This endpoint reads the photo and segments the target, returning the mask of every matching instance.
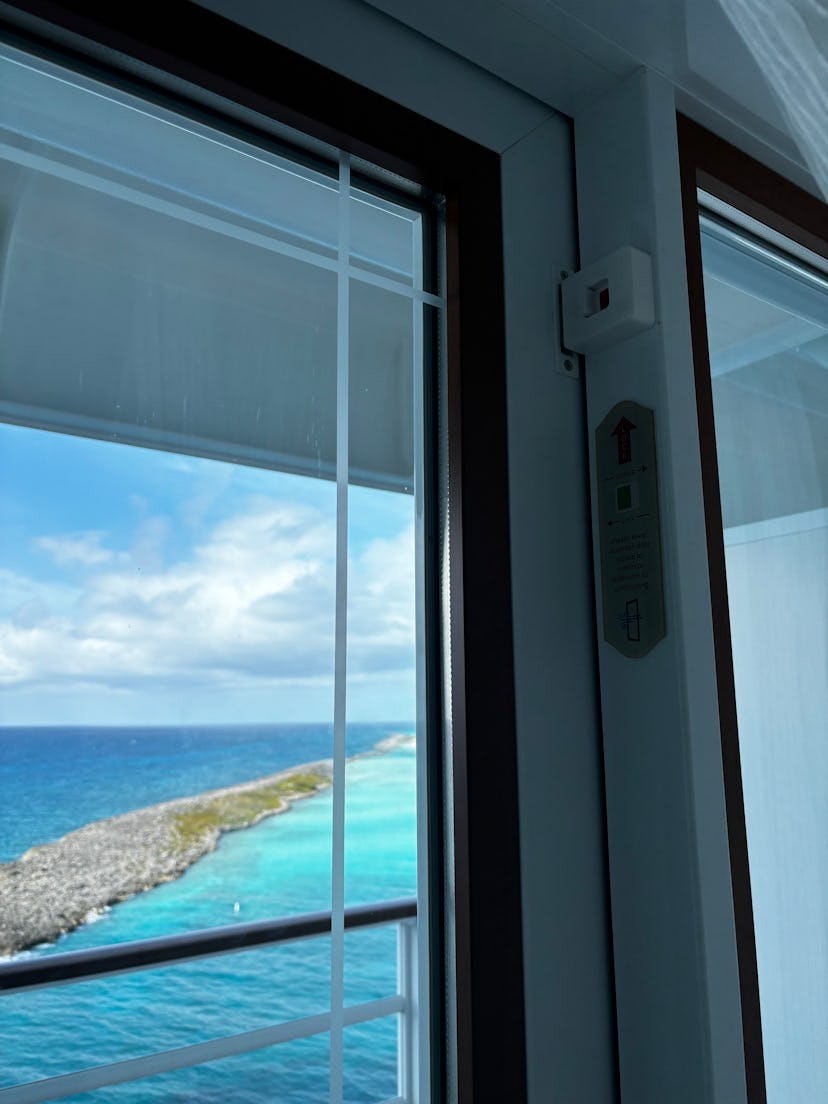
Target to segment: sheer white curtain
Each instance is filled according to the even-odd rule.
[[[755,57],[781,102],[796,140],[824,196],[828,200],[828,0],[718,0],[721,6]]]

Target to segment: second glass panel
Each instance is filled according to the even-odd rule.
[[[753,903],[768,1099],[771,1104],[828,1099],[828,939],[828,896],[824,885],[828,860],[828,440],[828,279],[733,229],[710,221],[703,223],[705,290],[722,507],[741,764]]]

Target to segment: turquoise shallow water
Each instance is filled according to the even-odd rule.
[[[323,938],[97,981],[3,997],[0,1001],[0,1086],[198,1042],[324,1011],[330,1006],[330,940]],[[250,829],[226,834],[218,847],[179,879],[122,903],[37,954],[47,954],[223,924],[330,908],[331,792],[297,803],[287,815],[271,818]],[[416,893],[415,758],[412,747],[367,755],[349,762],[346,775],[346,898],[349,905]],[[73,1098],[93,1104],[169,1101],[308,1104],[327,1099],[328,1036],[322,1036]],[[345,1101],[360,1104],[386,1099],[396,1092],[396,1020],[390,1019],[345,1030]],[[345,956],[346,1004],[385,996],[396,991],[396,930],[392,928],[347,933]],[[295,762],[307,761],[308,730],[292,740],[286,730],[273,735],[281,756],[296,752]],[[349,734],[349,750],[362,750],[389,732],[389,726],[366,726]],[[124,792],[142,792],[138,781]],[[13,773],[6,761],[7,782]]]

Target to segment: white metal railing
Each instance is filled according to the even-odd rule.
[[[331,933],[330,912],[240,925],[53,956],[0,966],[0,993],[72,983],[285,942],[318,937]],[[185,1046],[0,1089],[0,1104],[38,1104],[270,1047],[282,1043],[321,1034],[331,1030],[331,1011]],[[417,1104],[419,1071],[418,986],[416,900],[406,899],[345,910],[346,930],[397,923],[398,936],[398,992],[387,997],[347,1006],[341,1011],[345,1027],[398,1014],[398,1095],[385,1104]]]

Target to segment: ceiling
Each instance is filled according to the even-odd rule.
[[[782,108],[753,58],[715,0],[363,0],[570,116],[641,65],[663,75],[676,87],[679,109],[742,147],[816,193],[817,188],[791,135]]]
[[[334,70],[381,88],[401,102],[422,102],[423,84],[434,85],[432,117],[440,118],[439,97],[450,92],[452,84],[443,47],[506,82],[501,97],[492,97],[492,113],[501,111],[507,84],[528,94],[537,102],[571,116],[643,65],[662,75],[674,86],[679,109],[817,195],[818,189],[795,142],[781,108],[758,66],[719,6],[718,0],[306,0],[301,4],[273,4],[272,0],[198,0],[203,5],[301,52],[310,54]],[[396,48],[404,30],[418,32],[418,54],[429,66],[428,82],[417,70],[407,71]],[[469,137],[475,137],[473,113],[469,105]],[[509,144],[509,128],[504,119],[503,149]],[[407,86],[419,84],[418,94],[409,97]],[[482,97],[490,95],[484,82],[479,82]]]

